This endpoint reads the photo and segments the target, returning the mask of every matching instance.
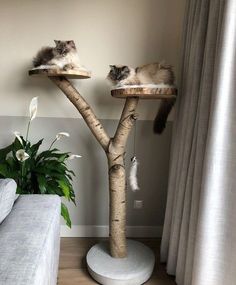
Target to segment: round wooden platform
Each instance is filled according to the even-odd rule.
[[[64,76],[71,79],[86,79],[91,77],[91,73],[85,70],[77,70],[75,69],[66,71],[59,69],[33,69],[29,70],[29,75],[32,76]]]
[[[124,99],[128,97],[138,97],[141,99],[168,99],[175,98],[177,95],[177,88],[171,87],[164,88],[142,87],[131,87],[129,88],[120,88],[111,90],[111,95],[116,98],[122,98]]]

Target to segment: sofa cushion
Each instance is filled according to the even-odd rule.
[[[61,203],[60,198],[56,195],[21,195],[15,203],[11,212],[0,226],[0,284],[9,285],[56,285],[57,281],[57,274],[59,257],[60,235],[60,217]]]
[[[15,181],[12,179],[0,179],[0,225],[10,212],[13,206],[15,199],[16,190],[17,186]]]

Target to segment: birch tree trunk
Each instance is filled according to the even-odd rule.
[[[134,122],[137,118],[137,114],[135,112],[138,102],[138,98],[127,98],[126,102],[120,119],[114,138],[110,140],[110,143],[107,155],[108,160],[109,174],[110,209],[110,245],[111,255],[114,257],[123,257],[127,256],[126,239],[126,175],[124,162],[125,150],[127,139]]]
[[[124,160],[126,143],[131,129],[135,120],[137,119],[137,114],[135,112],[139,99],[134,97],[128,98],[126,100],[120,120],[115,134],[113,138],[109,137],[102,125],[87,102],[65,77],[61,76],[61,77],[56,76],[54,77],[49,77],[62,91],[77,109],[80,113],[93,134],[104,150],[106,154],[108,162],[109,190],[110,201],[109,224],[110,253],[112,257],[119,258],[123,258],[127,256],[126,237],[126,176]]]

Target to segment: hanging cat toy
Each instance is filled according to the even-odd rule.
[[[131,159],[131,164],[129,178],[129,182],[131,190],[135,192],[139,190],[140,190],[140,188],[138,184],[138,180],[137,175],[138,167],[139,163],[136,156],[136,123],[135,121],[134,130],[134,136],[133,151],[133,155]]]

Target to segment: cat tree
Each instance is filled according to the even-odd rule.
[[[29,75],[42,76],[48,77],[67,97],[77,109],[106,154],[108,163],[109,189],[110,202],[109,213],[109,250],[106,244],[99,244],[94,246],[89,252],[87,256],[87,263],[90,274],[100,283],[106,285],[118,284],[125,285],[125,284],[134,285],[142,284],[150,278],[154,265],[154,256],[150,249],[140,243],[126,239],[126,174],[124,162],[125,149],[128,137],[132,127],[138,117],[136,110],[139,99],[158,99],[169,100],[175,98],[177,93],[176,88],[129,88],[115,89],[110,92],[113,97],[125,99],[125,103],[123,109],[114,137],[110,138],[92,109],[86,101],[75,88],[67,78],[80,79],[90,78],[90,73],[83,71],[79,71],[73,70],[69,71],[65,71],[53,69],[34,69],[29,71]]]

